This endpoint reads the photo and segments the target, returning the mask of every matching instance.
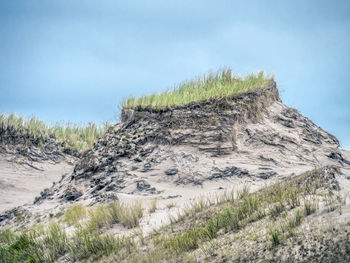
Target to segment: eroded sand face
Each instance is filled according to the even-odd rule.
[[[1,202],[0,212],[27,203],[23,208],[32,214],[28,217],[28,223],[39,220],[51,220],[50,215],[62,215],[65,207],[80,201],[86,205],[96,205],[120,199],[124,203],[141,201],[145,212],[156,197],[158,206],[154,213],[146,213],[140,224],[146,232],[169,222],[169,217],[175,217],[194,201],[203,198],[220,196],[223,192],[248,186],[253,191],[325,165],[334,165],[341,168],[350,165],[350,159],[346,151],[342,152],[337,139],[300,114],[297,110],[288,107],[281,102],[276,87],[271,87],[268,91],[245,94],[237,103],[226,105],[222,111],[216,111],[216,104],[176,109],[168,112],[128,111],[130,116],[107,132],[103,138],[96,142],[93,149],[82,156],[76,163],[75,168],[65,163],[34,163],[39,169],[24,165],[18,165],[3,158],[0,163]],[[0,226],[7,226],[15,215],[8,213],[3,219]],[[51,188],[42,194],[33,206],[33,199],[40,195],[41,190]],[[55,180],[60,182],[50,187]]]
[[[39,195],[41,191],[51,186],[55,182],[59,180],[63,175],[72,173],[73,165],[65,161],[58,163],[49,162],[35,163],[35,166],[31,166],[27,164],[19,164],[14,158],[0,153],[0,213],[18,206],[33,202],[35,197]]]

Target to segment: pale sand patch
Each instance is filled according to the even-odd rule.
[[[12,161],[6,155],[0,154],[0,213],[24,204],[33,202],[35,197],[39,195],[45,188],[49,188],[53,183],[58,181],[64,174],[71,174],[73,170],[73,165],[65,161],[56,164],[48,161],[40,163],[35,163],[35,165],[38,169],[29,166],[24,164],[18,164]]]

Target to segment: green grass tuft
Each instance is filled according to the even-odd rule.
[[[315,202],[305,201],[304,204],[304,214],[307,216],[315,212],[317,208],[317,206]]]
[[[64,222],[68,223],[70,225],[74,225],[78,223],[78,221],[86,217],[87,215],[87,211],[84,205],[82,204],[76,204],[71,206],[65,211],[64,218]]]
[[[279,229],[275,228],[269,231],[269,233],[273,246],[278,246],[281,242],[281,235]]]
[[[128,98],[123,104],[123,108],[134,108],[139,107],[144,108],[149,107],[158,109],[176,106],[182,106],[190,103],[222,98],[227,97],[233,98],[243,92],[259,88],[267,88],[273,81],[273,77],[265,76],[263,72],[249,75],[243,78],[234,75],[230,69],[226,69],[224,70],[209,74],[203,77],[195,79],[191,81],[185,82],[172,89],[159,94],[153,94],[145,96]]]
[[[0,115],[0,136],[5,143],[7,143],[7,139],[13,139],[14,134],[26,142],[26,144],[32,144],[39,147],[44,147],[46,142],[47,142],[52,138],[56,138],[56,143],[62,151],[69,152],[73,154],[80,154],[92,148],[95,141],[103,135],[109,127],[108,123],[101,125],[97,125],[93,123],[90,123],[86,125],[64,124],[49,125],[43,121],[36,118],[37,117],[26,118],[13,114],[8,115]]]

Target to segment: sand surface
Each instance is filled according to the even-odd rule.
[[[73,169],[73,165],[64,161],[56,164],[51,162],[36,163],[32,167],[31,164],[18,164],[12,157],[2,154],[0,156],[0,213],[18,206],[28,203],[32,203],[35,197],[39,195],[42,190],[51,186],[54,182],[59,180],[63,174],[70,174]]]

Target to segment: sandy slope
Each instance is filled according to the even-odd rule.
[[[51,186],[54,182],[59,180],[63,174],[68,174],[72,172],[74,166],[65,161],[58,163],[54,163],[50,161],[39,163],[37,163],[33,166],[26,164],[19,164],[18,160],[14,160],[13,156],[2,154],[0,154],[0,213],[18,206],[20,206],[26,203],[32,203],[35,197],[39,195],[42,190]]]
[[[318,212],[307,217],[303,227],[310,228],[312,219],[316,222],[315,229],[322,232],[321,224],[330,222],[341,230],[345,230],[342,224],[348,224],[350,216],[350,152],[340,149],[339,142],[335,137],[316,125],[297,111],[284,105],[279,98],[277,87],[273,86],[269,90],[249,92],[232,101],[215,101],[162,111],[124,109],[122,115],[122,122],[109,129],[103,138],[99,139],[91,150],[85,153],[74,163],[63,154],[54,154],[49,156],[64,158],[59,160],[54,158],[38,158],[30,163],[33,158],[20,157],[16,152],[5,155],[0,152],[0,229],[11,227],[16,230],[39,222],[43,223],[53,220],[61,220],[65,208],[77,202],[94,206],[120,199],[123,203],[130,204],[140,200],[143,208],[143,216],[140,220],[140,229],[129,229],[118,223],[103,229],[104,233],[112,233],[116,235],[132,234],[136,231],[140,231],[146,236],[173,220],[195,201],[211,199],[210,205],[215,204],[215,199],[232,190],[237,190],[247,186],[253,192],[278,182],[283,182],[309,171],[324,171],[311,179],[317,182],[324,175],[328,180],[326,189],[336,191],[341,202],[336,211],[328,209],[322,201]],[[254,231],[268,229],[266,223],[271,224],[268,217],[258,222]],[[247,245],[249,253],[257,248],[266,249],[266,243],[253,243]],[[235,243],[239,236],[233,236],[225,246],[231,251]],[[74,227],[63,223],[68,235],[74,235]],[[148,211],[155,198],[158,206],[153,212]],[[262,233],[258,240],[266,240],[266,233]],[[310,239],[312,231],[305,231],[306,237]],[[293,238],[292,249],[297,247]],[[214,262],[218,262],[218,257],[213,257]],[[308,251],[314,252],[312,245]],[[210,262],[203,258],[200,262]],[[32,150],[27,156],[34,155]]]
[[[345,151],[341,153],[338,140],[295,110],[284,105],[279,98],[277,87],[273,86],[268,89],[249,92],[232,101],[213,101],[160,112],[126,109],[122,113],[122,122],[109,129],[103,138],[96,142],[94,148],[83,155],[76,163],[74,169],[62,163],[55,166],[43,162],[42,171],[27,167],[12,166],[6,161],[0,162],[4,168],[0,177],[4,184],[2,210],[13,207],[12,196],[20,190],[17,206],[31,200],[54,181],[61,180],[41,195],[35,205],[23,206],[34,214],[47,217],[49,213],[58,214],[61,208],[75,202],[94,204],[119,199],[123,201],[142,200],[146,206],[156,197],[159,201],[160,210],[149,218],[149,225],[157,226],[172,212],[176,213],[176,209],[166,209],[168,203],[173,202],[178,209],[202,195],[212,194],[241,187],[245,184],[251,186],[251,191],[325,165],[348,166],[350,158]],[[59,179],[66,172],[69,176]],[[2,220],[1,225],[8,224]]]

